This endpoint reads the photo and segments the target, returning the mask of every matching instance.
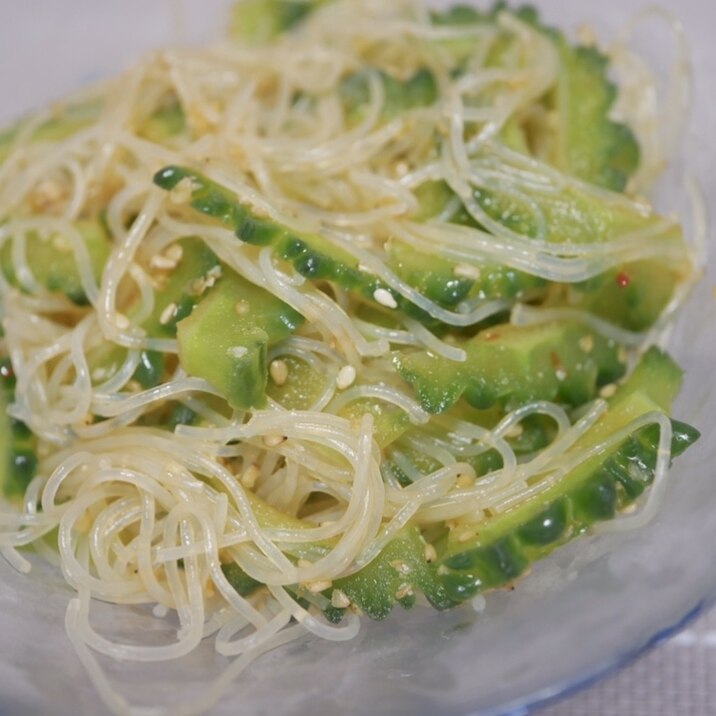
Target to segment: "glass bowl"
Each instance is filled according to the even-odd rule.
[[[595,535],[577,540],[535,567],[513,592],[489,594],[482,612],[466,607],[442,614],[422,609],[395,613],[384,623],[365,623],[355,641],[331,645],[308,637],[265,656],[238,678],[212,714],[373,714],[399,716],[525,713],[529,706],[564,693],[613,668],[679,626],[713,601],[716,593],[713,547],[716,542],[716,490],[713,484],[716,455],[716,383],[712,376],[716,353],[714,261],[710,255],[706,274],[674,328],[670,349],[686,370],[685,386],[674,415],[697,425],[704,437],[675,465],[662,511],[650,525],[637,531]],[[120,69],[141,51],[169,42],[198,40],[220,33],[225,2],[127,0],[98,3],[91,0],[38,0],[6,6],[0,30],[0,121],[4,122],[79,85]],[[64,634],[64,612],[71,593],[56,569],[35,558],[33,573],[24,577],[0,562],[0,631],[4,647],[0,656],[0,712],[17,716],[44,713],[65,716],[106,712]],[[664,0],[683,22],[692,47],[695,71],[694,111],[681,159],[661,185],[658,204],[662,210],[689,210],[683,180],[685,169],[700,182],[713,207],[716,195],[714,98],[708,83],[716,73],[716,52],[710,38],[716,22],[716,6],[697,0]],[[134,666],[103,662],[111,678],[135,704],[189,703],[227,664],[207,645],[182,661],[158,666]],[[547,19],[567,29],[587,20],[607,37],[645,4],[645,0],[603,0],[599,3],[545,0],[539,3]],[[165,629],[147,610],[99,606],[93,612],[93,624],[116,635]],[[640,33],[647,51],[659,58],[663,32],[654,26],[654,34]]]

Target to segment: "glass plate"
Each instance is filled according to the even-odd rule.
[[[358,638],[346,644],[330,644],[306,638],[264,657],[239,678],[213,714],[332,714],[451,715],[523,713],[528,706],[573,689],[631,657],[713,601],[716,591],[712,546],[716,543],[716,492],[714,485],[716,404],[712,374],[716,353],[714,261],[710,256],[708,271],[674,330],[671,349],[687,371],[685,386],[674,413],[701,428],[704,437],[675,467],[663,511],[653,523],[639,531],[582,538],[535,567],[512,593],[489,594],[482,614],[468,607],[441,614],[421,609],[395,613],[384,624],[365,623]],[[170,42],[211,37],[220,31],[224,3],[67,0],[36,0],[5,5],[0,26],[0,121],[6,121],[67,91],[120,68],[140,52]],[[44,713],[65,716],[105,712],[64,634],[64,612],[71,593],[55,569],[36,559],[32,575],[22,576],[0,562],[0,712],[17,716]],[[716,53],[710,37],[716,24],[716,5],[698,0],[667,0],[666,4],[682,19],[692,46],[696,76],[694,114],[680,165],[673,168],[660,189],[660,209],[688,211],[683,167],[699,179],[712,206],[716,188],[713,128],[716,124],[710,81],[716,74]],[[227,665],[207,644],[182,662],[137,667],[106,662],[110,676],[135,704],[187,703]],[[545,17],[567,29],[587,21],[608,35],[646,4],[644,0],[601,0],[598,5],[584,0],[542,0]],[[143,609],[115,609],[102,605],[93,611],[93,624],[126,639],[139,629],[159,636],[166,627]],[[651,21],[640,34],[647,52],[659,63],[668,49],[663,28]]]

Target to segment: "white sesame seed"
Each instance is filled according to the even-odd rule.
[[[456,277],[469,279],[477,281],[481,278],[481,271],[479,267],[468,264],[461,263],[454,266],[453,273]]]
[[[130,322],[128,318],[122,313],[117,312],[115,315],[115,324],[118,329],[122,330],[126,330],[130,326]]]
[[[336,385],[339,390],[344,390],[350,387],[356,381],[356,369],[351,365],[345,365],[340,370],[336,379]]]
[[[267,435],[263,437],[263,442],[265,446],[271,448],[276,447],[285,441],[286,437],[279,435]]]
[[[241,300],[236,303],[235,307],[235,311],[239,316],[243,316],[247,315],[250,311],[250,305],[246,300]]]
[[[61,252],[67,253],[72,251],[72,247],[70,243],[66,237],[60,234],[56,234],[52,240],[52,244],[54,248]]]
[[[471,604],[474,611],[478,613],[482,613],[485,609],[487,605],[486,599],[483,595],[479,594],[471,600]]]
[[[150,268],[166,271],[169,271],[175,268],[178,263],[174,260],[161,254],[157,254],[152,256],[149,262]]]
[[[188,177],[183,177],[169,193],[170,202],[177,204],[183,204],[189,201],[193,191],[193,187],[191,179]]]
[[[309,592],[316,594],[324,591],[332,587],[332,580],[318,580],[316,581],[307,583],[306,586]]]
[[[558,368],[555,372],[555,374],[556,378],[560,381],[564,381],[567,377],[567,372],[562,368]]]
[[[177,312],[177,305],[173,302],[168,304],[162,312],[159,321],[161,325],[165,325],[169,323],[175,316]]]
[[[297,565],[300,568],[307,568],[312,566],[313,565],[312,561],[302,558],[298,560]]]
[[[91,374],[91,377],[94,382],[98,382],[103,380],[107,378],[109,374],[109,372],[107,368],[100,367],[93,370]]]
[[[594,47],[597,43],[597,38],[594,30],[589,24],[582,24],[577,29],[576,34],[577,38],[582,45],[589,47]]]
[[[410,565],[401,560],[394,560],[389,563],[391,567],[401,574],[406,575],[412,571]]]
[[[165,618],[168,614],[169,610],[165,605],[157,603],[152,610],[153,615],[158,618]]]
[[[226,352],[229,356],[236,359],[240,359],[248,354],[248,349],[244,346],[233,346],[228,348]]]
[[[378,303],[384,306],[393,309],[397,309],[398,305],[392,293],[386,289],[382,288],[379,288],[374,291],[373,296],[374,300]]]
[[[398,177],[403,177],[409,173],[410,169],[409,165],[406,162],[402,161],[395,164],[395,172]]]
[[[282,386],[286,383],[288,376],[288,366],[284,360],[275,360],[271,362],[269,370],[273,382],[278,386]]]
[[[521,436],[524,432],[524,426],[520,423],[516,423],[509,428],[505,434],[506,437],[511,438],[517,438]]]
[[[183,249],[181,245],[177,243],[170,246],[164,253],[167,258],[173,261],[177,264],[180,262],[183,256]]]
[[[600,390],[599,394],[601,398],[607,399],[613,397],[616,393],[618,388],[616,384],[613,383],[606,385]]]
[[[474,479],[469,475],[460,475],[456,481],[456,487],[461,488],[468,488],[474,486]]]
[[[211,288],[215,285],[220,275],[213,274],[212,272],[209,272],[203,281],[204,289]]]
[[[414,595],[413,589],[412,585],[406,583],[401,585],[398,589],[395,594],[395,599],[400,600],[406,597]]]
[[[458,542],[461,543],[467,542],[471,540],[477,536],[476,532],[472,530],[466,530],[460,534],[458,538]]]
[[[340,589],[334,589],[331,596],[331,605],[335,608],[348,608],[351,604],[351,602],[347,595]]]
[[[426,562],[431,563],[437,560],[437,552],[435,548],[432,544],[426,544],[424,550],[424,558]]]
[[[244,472],[240,479],[241,483],[249,489],[253,489],[261,473],[257,465],[251,464]]]
[[[586,335],[579,340],[579,345],[583,352],[588,353],[592,351],[594,347],[594,339],[592,335]]]

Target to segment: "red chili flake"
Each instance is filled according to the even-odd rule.
[[[616,284],[621,288],[627,288],[630,282],[630,278],[628,274],[624,272],[619,272],[616,277]]]

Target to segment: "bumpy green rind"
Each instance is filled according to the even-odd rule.
[[[154,176],[155,183],[169,192],[184,179],[191,181],[192,192],[188,202],[193,209],[216,220],[233,231],[240,240],[258,246],[271,246],[275,256],[289,263],[301,275],[310,280],[324,280],[331,281],[377,305],[374,293],[381,288],[392,295],[398,311],[429,323],[431,319],[419,308],[395,292],[382,281],[360,267],[358,259],[332,245],[319,235],[299,235],[270,220],[258,217],[251,209],[240,203],[232,193],[193,170],[184,167],[168,166]],[[409,265],[397,246],[389,265],[422,290],[426,297],[445,307],[452,307],[466,295],[478,293],[485,298],[498,298],[517,294],[530,287],[531,282],[521,283],[506,269],[499,277],[486,271],[484,281],[463,280],[453,276],[445,276],[445,266],[439,262],[434,268],[429,259],[422,262],[423,271],[416,271],[414,261]]]
[[[30,482],[35,475],[37,467],[36,439],[30,429],[22,422],[8,416],[7,407],[13,401],[16,381],[11,362],[6,356],[0,359],[0,484],[4,497],[11,499],[21,498]]]
[[[573,46],[561,32],[543,25],[538,13],[532,6],[511,9],[506,2],[498,2],[490,11],[484,12],[468,6],[456,6],[434,16],[434,23],[445,25],[455,25],[494,22],[501,12],[509,13],[541,32],[552,41],[559,56],[559,74],[556,91],[543,99],[546,107],[555,111],[561,133],[551,152],[550,160],[557,168],[590,183],[618,192],[624,191],[630,177],[638,167],[640,156],[638,142],[629,127],[610,118],[617,95],[616,88],[609,78],[609,59],[594,47]]]
[[[411,570],[394,570],[405,579],[395,588],[396,577],[387,572],[386,565],[418,559],[417,543],[407,550],[408,560],[402,552],[390,553],[390,560],[375,561],[350,578],[359,586],[352,590],[340,580],[336,583],[362,611],[374,618],[383,619],[389,610],[390,594],[405,595],[407,587],[429,590],[428,597],[436,607],[443,608],[470,599],[480,592],[509,585],[526,572],[530,564],[599,522],[616,517],[619,512],[633,503],[653,481],[659,438],[659,426],[651,425],[634,432],[618,444],[568,472],[553,488],[506,513],[485,519],[473,526],[463,525],[435,537],[434,544],[440,559],[429,565],[424,556],[416,577],[411,582]],[[653,348],[645,357],[629,379],[610,401],[609,410],[581,439],[576,447],[585,450],[599,444],[640,416],[653,411],[666,412],[679,387],[682,373],[669,357]],[[700,436],[697,429],[672,419],[672,457],[677,457]],[[328,616],[335,621],[340,617],[340,610],[328,609]]]
[[[334,581],[333,589],[340,589],[352,602],[373,619],[380,620],[388,616],[396,602],[407,609],[414,605],[417,591],[422,592],[436,609],[444,609],[454,605],[444,588],[436,578],[434,568],[425,560],[425,543],[418,528],[410,526],[403,529],[381,552],[371,563],[353,575]],[[329,614],[335,621],[337,614],[329,611]]]
[[[474,338],[456,344],[467,352],[467,359],[463,362],[454,361],[423,350],[396,357],[398,372],[404,380],[411,383],[423,408],[432,413],[443,413],[463,397],[474,407],[485,410],[497,402],[509,409],[534,400],[556,401],[575,406],[585,403],[594,397],[598,388],[620,378],[626,369],[620,358],[619,346],[575,321],[563,321],[527,326],[500,325],[477,334]]]
[[[524,521],[512,523],[509,514],[504,521],[509,525],[502,531],[498,525],[488,525],[490,536],[475,538],[462,545],[451,544],[437,569],[440,582],[454,601],[464,601],[483,591],[507,585],[524,573],[532,562],[547,555],[557,547],[585,531],[595,523],[615,518],[619,511],[633,503],[652,482],[660,430],[655,426],[650,426],[631,436],[601,464],[592,469],[576,470],[565,478],[565,483],[575,476],[580,478],[571,485],[568,493],[537,502],[524,512]],[[672,456],[678,456],[698,438],[698,431],[687,425],[673,420]]]

